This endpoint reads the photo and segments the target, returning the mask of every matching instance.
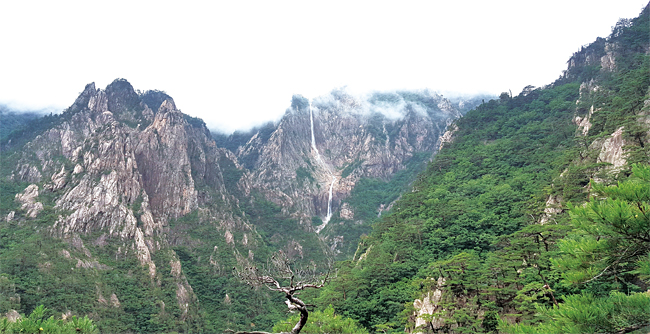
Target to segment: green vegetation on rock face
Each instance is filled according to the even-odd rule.
[[[340,246],[341,253],[336,257],[341,260],[351,258],[357,248],[358,241],[362,236],[371,233],[373,224],[380,218],[383,211],[388,211],[391,205],[400,195],[408,190],[410,183],[425,167],[427,160],[431,157],[431,153],[422,152],[414,154],[412,158],[405,162],[406,168],[397,172],[388,180],[373,178],[362,178],[355,185],[349,197],[344,200],[354,211],[354,223],[349,222],[340,224],[343,220],[339,215],[333,216],[325,230],[328,234],[342,236],[343,240]],[[350,165],[352,166],[358,163],[356,162]]]
[[[203,330],[207,332],[220,332],[226,329],[240,330],[251,329],[250,324],[254,324],[256,328],[269,328],[283,316],[280,309],[283,305],[282,298],[266,290],[252,290],[231,275],[232,269],[237,263],[232,255],[233,251],[248,255],[246,249],[239,242],[243,237],[243,233],[234,233],[232,238],[238,242],[229,243],[223,237],[224,231],[219,229],[216,223],[199,217],[198,212],[194,212],[170,223],[171,235],[175,241],[173,248],[182,264],[183,272],[200,302],[201,311],[200,315],[203,322]],[[265,259],[269,254],[264,244],[253,249],[255,258]]]
[[[63,116],[50,114],[40,117],[36,117],[29,119],[21,116],[21,122],[14,122],[15,128],[6,127],[3,122],[3,127],[0,138],[0,152],[6,153],[22,146],[55,125],[59,124]],[[2,117],[4,123],[4,114]],[[10,125],[13,122],[9,122]]]
[[[164,278],[156,282],[146,278],[150,277],[148,271],[134,257],[126,256],[115,257],[119,244],[109,238],[102,239],[100,235],[91,235],[83,244],[81,239],[60,239],[51,237],[49,227],[57,220],[58,214],[52,207],[53,203],[47,201],[45,196],[41,196],[45,209],[35,218],[26,223],[25,214],[13,200],[1,201],[15,206],[0,209],[3,218],[0,222],[0,315],[12,310],[27,314],[37,309],[40,304],[46,307],[45,316],[50,317],[69,313],[81,317],[89,315],[101,332],[159,332],[180,331],[190,328],[205,328],[205,322],[191,310],[184,322],[180,321],[182,312],[175,297],[176,283]],[[168,251],[158,251],[153,260],[160,264],[158,271],[169,272],[171,258]],[[14,211],[15,215],[11,221],[4,220],[9,210]],[[89,240],[104,240],[95,244]],[[86,253],[94,255],[91,260]],[[160,309],[164,303],[164,312]]]
[[[155,113],[157,112],[160,106],[165,100],[169,100],[174,101],[171,97],[163,91],[155,90],[149,90],[139,94],[141,100]]]
[[[550,261],[560,277],[560,283],[569,288],[580,289],[580,293],[566,295],[563,302],[555,307],[538,305],[540,323],[536,326],[525,325],[503,326],[506,331],[514,333],[594,333],[627,331],[650,325],[650,293],[644,291],[650,282],[650,165],[634,165],[632,169],[633,176],[613,187],[592,183],[596,195],[584,206],[577,206],[570,209],[572,219],[569,225],[572,229],[568,236],[558,241],[558,255]]]
[[[321,292],[317,302],[321,307],[332,304],[337,312],[357,320],[368,329],[401,332],[405,329],[415,330],[416,299],[429,301],[439,292],[435,314],[420,316],[423,332],[495,332],[501,323],[502,329],[516,331],[551,331],[551,323],[557,321],[556,332],[579,331],[619,331],[649,324],[645,291],[648,287],[648,246],[638,237],[647,235],[646,202],[640,203],[645,193],[638,176],[647,167],[635,166],[634,177],[614,188],[590,184],[589,179],[596,178],[607,184],[630,175],[630,167],[623,167],[618,174],[598,159],[604,140],[623,125],[628,163],[648,161],[648,127],[644,120],[650,110],[644,103],[648,98],[649,75],[648,57],[644,52],[648,46],[648,11],[647,7],[640,17],[617,27],[611,37],[582,52],[595,52],[607,42],[615,50],[616,70],[610,71],[585,59],[554,84],[540,89],[529,87],[517,97],[506,94],[481,105],[456,122],[455,142],[445,146],[414,184],[412,192],[405,193],[388,214],[375,224],[372,233],[361,241],[353,260],[339,263],[339,278]],[[585,116],[593,104],[595,110],[591,116],[592,127],[586,135],[577,134],[573,121],[574,115]],[[624,219],[605,224],[593,215],[603,210]],[[592,191],[613,200],[594,200],[583,209],[582,205]],[[622,305],[630,310],[626,316],[614,316]],[[569,202],[575,206],[572,220],[566,209]],[[600,318],[585,318],[589,312],[598,313]],[[582,80],[588,80],[587,89],[581,89]],[[617,204],[615,197],[630,204]],[[602,305],[620,303],[608,308]],[[508,328],[507,323],[520,325]]]
[[[544,202],[544,190],[564,167],[555,161],[563,157],[564,149],[572,147],[574,128],[570,122],[578,93],[579,84],[568,84],[543,90],[537,90],[527,95],[486,103],[456,122],[459,128],[456,141],[443,149],[428,166],[426,172],[414,183],[412,192],[405,193],[392,209],[392,213],[375,224],[372,234],[362,241],[353,263],[344,263],[340,279],[334,282],[321,296],[323,303],[331,304],[343,314],[359,320],[364,327],[387,326],[403,329],[405,318],[399,317],[406,303],[413,301],[421,281],[429,276],[428,264],[468,250],[477,256],[485,254],[494,248],[500,236],[514,233],[530,222],[530,209],[535,203]]]

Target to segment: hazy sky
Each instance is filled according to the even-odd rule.
[[[525,85],[541,86],[550,83],[560,76],[573,52],[599,37],[606,37],[619,18],[635,18],[649,0],[450,1],[211,1],[1,1],[0,7],[0,102],[16,108],[33,108],[53,107],[60,110],[72,104],[87,83],[94,82],[102,89],[116,78],[125,78],[140,90],[157,89],[165,91],[175,99],[178,108],[190,115],[203,118],[211,128],[229,132],[280,117],[289,105],[293,93],[312,98],[343,86],[356,93],[375,90],[416,89],[430,88],[436,91],[470,93],[481,92],[498,94],[509,89],[516,95]]]

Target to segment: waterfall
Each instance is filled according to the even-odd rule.
[[[329,195],[328,202],[327,215],[324,221],[324,224],[329,221],[332,215],[331,209],[332,195],[334,183],[336,180],[336,179],[332,174],[332,180],[329,189]]]
[[[315,228],[318,234],[322,229],[324,229],[331,218],[332,214],[331,208],[333,188],[334,184],[337,180],[330,169],[328,165],[324,163],[316,146],[315,140],[314,129],[313,114],[313,110],[310,103],[309,109],[310,113],[311,140],[311,145],[316,155],[316,159],[321,166],[326,170],[327,174],[331,177],[331,181],[329,189],[329,193],[327,211],[327,215],[323,220],[323,224]]]
[[[311,105],[311,101],[310,104],[309,108],[310,112],[310,116],[311,136],[311,144],[312,148],[316,153],[317,160],[322,164],[322,162],[320,158],[320,155],[315,143],[314,127],[313,118],[313,111]]]

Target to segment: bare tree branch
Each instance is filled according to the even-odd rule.
[[[241,259],[238,267],[233,268],[234,275],[250,286],[256,288],[264,286],[273,291],[280,291],[284,293],[287,300],[286,303],[290,311],[296,310],[300,312],[300,319],[292,329],[291,334],[298,334],[307,322],[308,316],[308,311],[307,306],[303,301],[296,297],[299,291],[309,288],[319,289],[323,287],[331,279],[332,267],[332,262],[329,258],[324,271],[320,271],[314,262],[307,266],[299,266],[293,261],[283,252],[279,251],[271,256],[266,265],[259,268],[255,265],[249,263],[247,259]]]

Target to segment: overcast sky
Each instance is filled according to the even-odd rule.
[[[94,82],[102,89],[116,78],[125,78],[138,90],[156,89],[165,91],[174,98],[178,108],[190,115],[203,118],[210,128],[228,132],[279,118],[289,106],[293,93],[312,98],[343,86],[355,94],[375,90],[420,89],[427,88],[443,92],[499,94],[510,89],[516,95],[526,85],[544,86],[560,76],[573,52],[599,37],[606,37],[619,18],[637,17],[648,0],[449,1],[211,1],[131,1],[1,1],[0,6],[0,102],[15,108],[30,109],[49,107],[61,110],[72,104],[87,83]]]

